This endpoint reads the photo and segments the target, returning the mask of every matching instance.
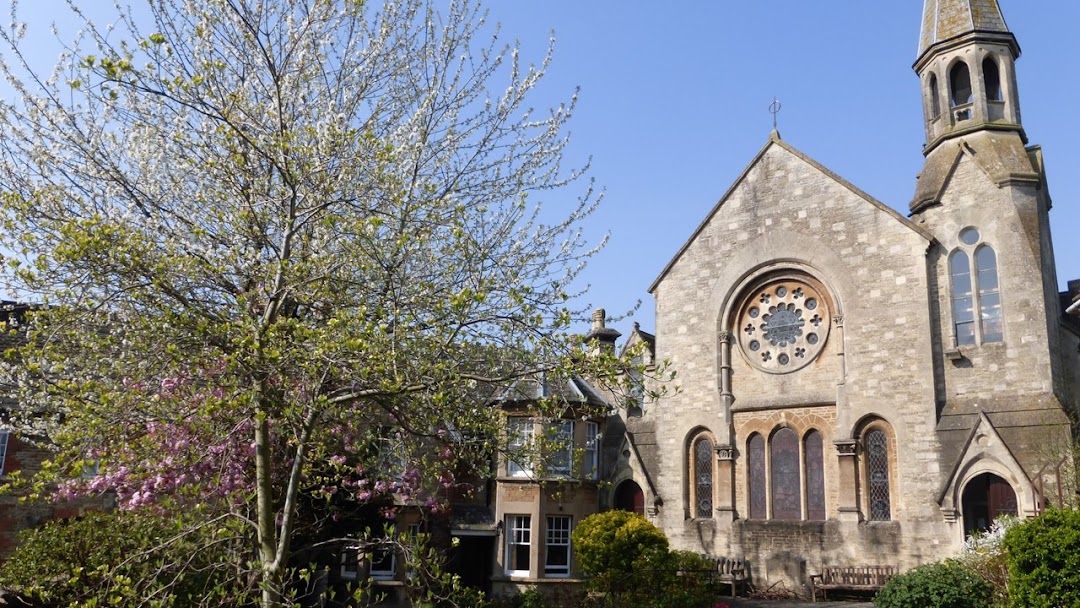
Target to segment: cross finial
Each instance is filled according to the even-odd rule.
[[[781,109],[782,105],[778,99],[774,96],[772,103],[769,106],[769,112],[772,114],[773,130],[777,130],[777,116]]]

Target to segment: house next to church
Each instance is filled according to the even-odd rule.
[[[656,304],[655,357],[671,361],[682,389],[626,420],[625,456],[610,473],[614,482],[604,506],[614,505],[629,490],[640,491],[647,514],[677,548],[746,559],[758,588],[780,581],[797,589],[825,565],[897,565],[904,569],[956,554],[966,535],[1005,513],[1028,517],[1075,495],[1070,449],[1080,396],[1080,319],[1070,314],[1080,282],[1070,282],[1070,294],[1058,294],[1049,223],[1051,203],[1040,147],[1030,144],[1021,120],[1015,65],[1021,51],[995,0],[926,0],[916,63],[924,113],[925,159],[906,218],[773,134],[651,286]]]

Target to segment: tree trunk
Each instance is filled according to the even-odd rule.
[[[260,568],[261,608],[277,608],[281,606],[280,581],[281,562],[277,550],[276,526],[271,475],[272,471],[269,422],[266,413],[260,409],[256,414],[255,425],[256,502],[257,512],[256,519],[258,536]]]

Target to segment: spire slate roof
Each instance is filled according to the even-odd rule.
[[[997,0],[924,0],[924,14],[920,39],[919,56],[921,56],[933,45],[974,31],[1010,34]]]

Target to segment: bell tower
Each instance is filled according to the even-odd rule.
[[[929,251],[939,381],[937,386],[940,412],[973,412],[975,407],[1009,409],[1025,401],[1020,395],[1043,397],[1062,388],[1062,370],[1057,347],[1060,315],[1049,221],[1051,202],[1046,185],[1041,148],[1029,145],[1022,125],[1015,66],[1021,48],[1006,25],[998,0],[925,0],[918,57],[913,67],[919,78],[924,113],[925,159],[910,206],[912,219],[934,235],[935,242]],[[1030,362],[1031,374],[1008,382],[995,382],[995,374],[1020,360]],[[1000,398],[1013,403],[990,405]]]
[[[944,141],[957,136],[983,129],[1017,132],[1025,144],[1027,140],[1022,129],[1014,63],[1021,53],[1014,35],[1008,30],[997,0],[925,0],[918,58],[914,66],[922,84],[926,145],[923,153],[928,154]]]

